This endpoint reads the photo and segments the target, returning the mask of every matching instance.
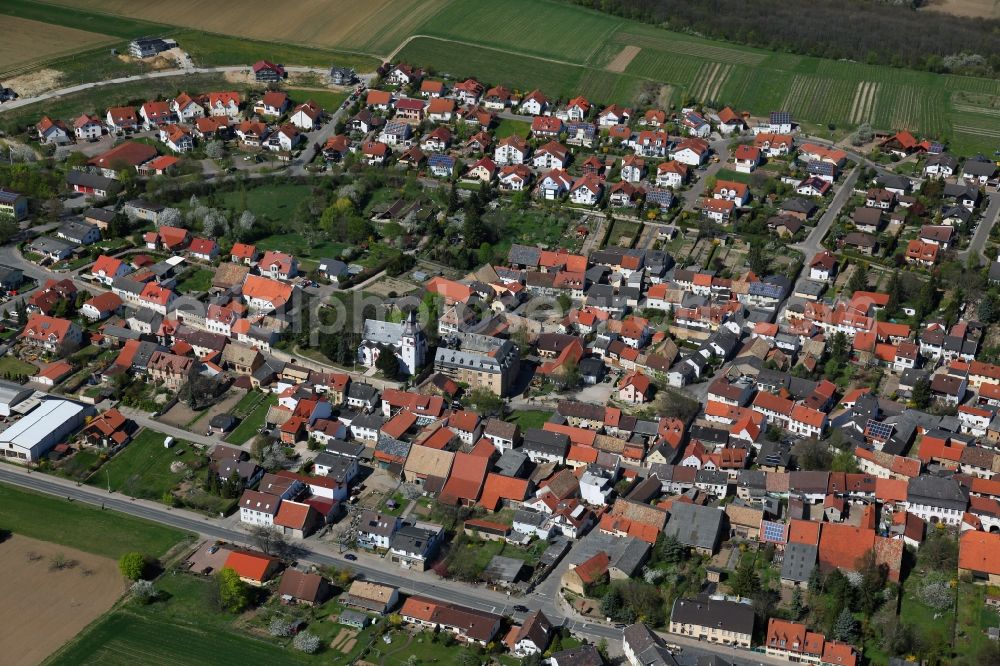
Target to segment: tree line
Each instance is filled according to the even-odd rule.
[[[845,59],[931,71],[993,76],[1000,74],[1000,51],[996,47],[1000,21],[964,18],[940,13],[921,13],[910,7],[889,5],[869,0],[794,0],[778,3],[767,0],[705,0],[701,2],[684,2],[680,0],[570,0],[576,4],[623,17],[659,25],[668,29],[773,50],[833,59]]]

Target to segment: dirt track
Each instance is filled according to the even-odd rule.
[[[617,72],[624,72],[630,63],[640,51],[640,46],[629,45],[624,47],[606,67],[606,71]]]
[[[0,569],[4,572],[2,601],[0,605],[0,624],[4,629],[0,636],[0,652],[4,664],[11,666],[29,666],[37,664],[76,635],[93,620],[107,611],[126,589],[125,582],[113,560],[17,535],[0,544]],[[59,555],[72,565],[59,569],[53,567],[53,558]]]

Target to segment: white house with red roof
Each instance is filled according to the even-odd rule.
[[[284,124],[277,130],[270,135],[266,143],[267,148],[272,151],[292,151],[297,145],[305,140],[305,135],[300,132],[298,128],[290,124]]]
[[[569,191],[569,199],[573,204],[593,206],[599,203],[603,192],[603,186],[599,178],[593,175],[585,175],[575,181]]]
[[[120,259],[105,255],[100,255],[93,265],[90,273],[93,279],[106,285],[110,286],[114,279],[126,275],[131,272],[131,267]]]
[[[310,131],[317,128],[321,123],[323,113],[323,109],[312,100],[307,100],[306,102],[296,107],[290,115],[289,122],[298,128],[306,131]]]
[[[618,386],[617,397],[623,402],[634,405],[642,404],[648,401],[651,397],[652,384],[649,378],[640,372],[636,371],[630,373],[624,377]]]
[[[206,110],[210,116],[226,116],[233,120],[240,116],[240,108],[241,98],[237,92],[229,91],[223,92],[211,92],[207,94]]]
[[[262,97],[253,107],[253,111],[259,115],[271,117],[279,117],[287,110],[290,104],[288,96],[286,93],[278,91],[268,91]]]
[[[19,337],[27,343],[53,353],[66,353],[76,349],[82,344],[82,331],[78,325],[66,319],[39,314],[31,314]]]
[[[693,137],[679,142],[670,152],[670,157],[674,160],[690,166],[699,166],[707,159],[710,149],[708,143],[702,139]]]
[[[810,264],[810,279],[822,281],[830,281],[836,273],[837,261],[836,257],[828,251],[824,251],[816,254]]]
[[[669,187],[674,188],[683,185],[687,177],[688,169],[686,165],[676,161],[669,161],[658,164],[655,184],[660,187]]]
[[[568,102],[566,108],[560,111],[557,115],[564,116],[567,121],[581,121],[585,119],[590,111],[591,104],[585,97],[579,96]]]
[[[252,245],[244,243],[235,243],[231,250],[231,261],[237,263],[249,266],[255,263],[260,254],[256,247]]]
[[[181,153],[188,152],[194,149],[194,140],[188,129],[176,124],[169,124],[160,128],[159,133],[159,140],[175,153]]]
[[[293,292],[293,286],[269,278],[255,275],[247,275],[243,284],[242,295],[244,300],[252,311],[263,312],[268,312],[281,309],[291,300]]]
[[[762,156],[760,148],[747,144],[741,144],[735,150],[733,154],[735,170],[742,173],[751,173],[760,165]]]
[[[165,316],[170,309],[173,302],[176,298],[176,294],[172,290],[165,288],[154,282],[148,282],[144,287],[138,296],[137,303],[140,307],[152,310],[160,314]]]
[[[289,280],[298,274],[298,265],[297,260],[294,256],[278,251],[267,251],[258,263],[258,267],[262,275],[268,276],[274,279]]]
[[[190,122],[198,118],[203,118],[206,114],[205,108],[195,99],[184,91],[170,102],[173,111],[181,122]]]
[[[512,192],[524,191],[528,186],[531,181],[533,174],[530,168],[525,165],[507,165],[500,170],[499,181],[499,186],[501,190]]]
[[[538,185],[538,191],[541,198],[547,200],[557,200],[571,188],[574,182],[571,177],[565,170],[554,169],[543,176]]]
[[[732,216],[736,209],[736,205],[733,201],[722,199],[713,198],[703,200],[701,210],[702,214],[707,218],[712,220],[720,224],[725,224]]]
[[[612,104],[601,111],[598,115],[598,124],[603,127],[609,127],[620,124],[627,124],[631,117],[631,110],[623,107],[617,104]]]
[[[549,104],[548,98],[542,93],[536,89],[526,95],[521,101],[519,108],[520,113],[526,115],[531,115],[536,116],[541,115],[547,111]]]
[[[218,245],[215,240],[197,237],[191,240],[188,250],[194,258],[204,261],[213,261],[218,255]]]
[[[138,127],[138,121],[134,107],[112,107],[108,109],[106,116],[106,124],[112,132],[117,134],[134,132]]]
[[[636,155],[627,155],[622,158],[622,164],[620,174],[621,180],[634,184],[640,182],[645,175],[646,167],[645,159]]]
[[[568,149],[561,144],[555,141],[550,141],[537,149],[531,159],[532,166],[538,169],[564,169],[568,164],[570,155]]]
[[[527,161],[529,150],[526,141],[518,135],[514,134],[500,140],[494,153],[494,160],[497,165],[502,166],[509,164],[521,164]]]
[[[745,184],[734,181],[722,180],[718,180],[713,191],[713,198],[734,202],[738,206],[743,206],[748,203],[750,196],[749,187]]]
[[[166,124],[175,123],[179,120],[167,101],[155,101],[153,102],[147,102],[141,106],[139,114],[143,121],[144,127],[148,131]]]
[[[73,123],[74,133],[77,139],[86,140],[94,140],[99,138],[104,132],[104,124],[95,116],[90,116],[84,113]]]
[[[563,122],[559,118],[552,116],[537,115],[533,118],[531,128],[531,136],[538,138],[544,138],[555,139],[563,130]]]

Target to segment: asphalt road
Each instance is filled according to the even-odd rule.
[[[993,258],[986,256],[983,252],[984,247],[992,229],[1000,217],[1000,193],[993,193],[988,195],[989,203],[984,213],[977,229],[968,247],[957,255],[963,260],[974,253],[984,259],[988,263],[993,261]]]
[[[792,246],[803,253],[806,264],[812,259],[814,255],[822,250],[822,242],[834,222],[840,214],[843,207],[853,194],[853,190],[860,171],[855,167],[839,187],[839,190],[834,196],[828,208],[803,242]]]

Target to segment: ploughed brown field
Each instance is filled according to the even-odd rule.
[[[117,40],[109,36],[5,15],[2,20],[3,28],[3,37],[0,41],[0,74],[12,72],[29,64],[75,53],[104,44],[111,44]]]
[[[3,573],[0,600],[0,652],[2,662],[9,666],[32,666],[41,662],[49,655],[71,639],[95,619],[107,611],[127,588],[114,560],[15,534],[0,544],[0,569]]]
[[[263,0],[241,0],[237,2],[219,2],[212,0],[175,0],[171,2],[135,2],[131,0],[58,0],[57,4],[113,14],[169,25],[179,25],[205,31],[269,41],[359,50],[377,53],[388,53],[416,28],[446,4],[446,0],[301,0],[277,3]]]

